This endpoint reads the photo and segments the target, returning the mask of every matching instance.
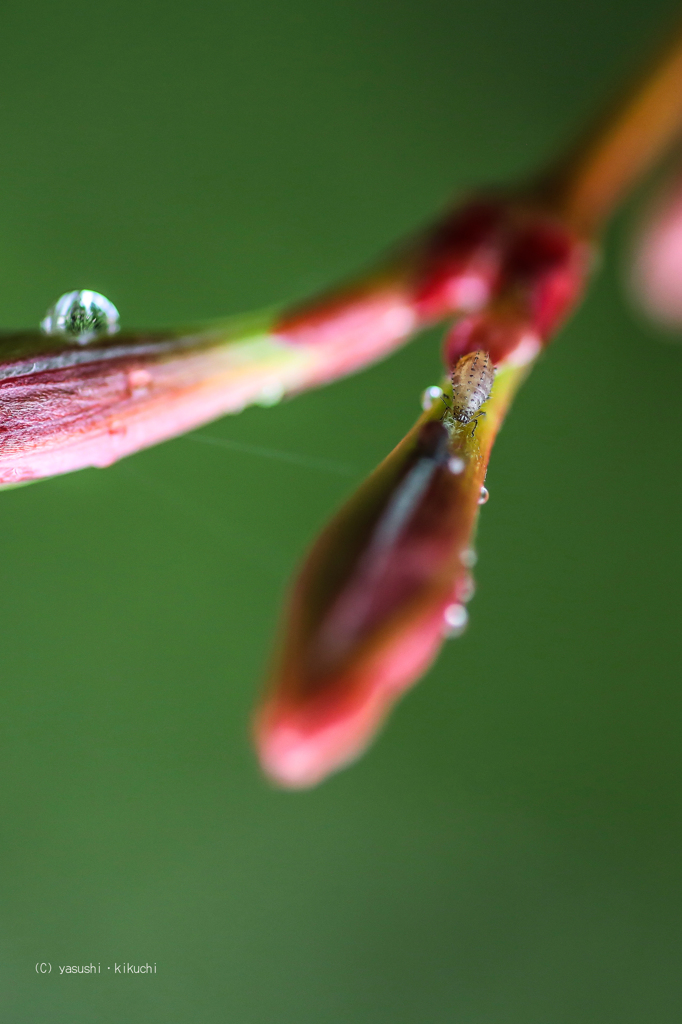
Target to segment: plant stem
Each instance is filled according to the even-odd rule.
[[[554,212],[580,233],[588,236],[598,231],[633,186],[671,147],[682,134],[682,26],[678,26],[669,43],[621,96],[541,179],[532,194],[541,196]]]

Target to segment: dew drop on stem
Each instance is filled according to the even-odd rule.
[[[459,587],[457,595],[460,601],[464,604],[468,603],[473,597],[475,593],[475,583],[471,575],[467,575],[463,582]]]
[[[476,552],[472,549],[465,549],[460,554],[460,560],[463,566],[467,568],[472,569],[477,563],[478,558]]]
[[[464,631],[468,623],[468,613],[463,604],[456,603],[447,606],[443,616],[445,635],[449,638],[455,638],[461,635]]]
[[[99,337],[116,333],[119,329],[119,314],[117,309],[105,296],[90,290],[77,290],[63,294],[47,312],[40,326],[44,333],[53,336],[62,336],[81,345],[85,345]]]
[[[442,389],[436,385],[426,387],[421,396],[421,406],[424,411],[429,411],[433,406],[434,402],[438,401],[443,395]]]
[[[255,399],[255,403],[264,407],[271,407],[277,405],[283,399],[285,391],[284,387],[280,381],[273,379],[265,383]]]

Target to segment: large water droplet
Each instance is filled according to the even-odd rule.
[[[105,296],[90,290],[79,290],[63,294],[48,311],[40,326],[46,334],[63,336],[83,345],[102,335],[113,334],[119,330],[119,314],[117,309]]]
[[[432,408],[433,404],[441,398],[443,394],[442,389],[438,386],[434,385],[426,388],[422,394],[421,399],[421,406],[424,411],[428,411]]]
[[[448,470],[454,475],[458,475],[462,473],[465,468],[465,461],[459,457],[454,456],[449,458],[448,463]]]
[[[480,495],[478,500],[478,504],[481,505],[485,504],[489,499],[489,493],[486,487],[482,486],[481,488]]]
[[[445,636],[453,638],[460,636],[464,631],[468,623],[468,614],[466,609],[463,604],[455,603],[445,607],[444,615]]]

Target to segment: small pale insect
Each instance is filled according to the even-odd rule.
[[[465,424],[477,419],[481,407],[489,397],[493,386],[495,371],[488,353],[484,351],[477,351],[464,355],[456,364],[452,373],[452,405],[445,416],[450,420]]]

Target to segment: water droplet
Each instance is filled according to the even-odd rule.
[[[455,603],[446,607],[444,614],[444,623],[446,636],[453,638],[460,636],[464,631],[468,623],[468,614],[466,609],[463,604]]]
[[[464,549],[460,554],[460,561],[464,567],[471,569],[476,565],[478,558],[476,552],[472,549]]]
[[[255,399],[255,403],[267,407],[274,406],[280,402],[284,396],[284,387],[280,381],[273,380],[268,382],[263,386]]]
[[[475,593],[475,583],[473,578],[471,575],[467,574],[462,581],[458,589],[457,597],[459,601],[465,604],[469,602],[473,597]]]
[[[421,406],[424,411],[429,411],[433,406],[434,402],[438,401],[444,393],[439,386],[434,385],[426,388],[422,394],[421,399]]]
[[[463,459],[453,456],[448,461],[448,468],[451,473],[455,475],[462,473],[465,467],[465,463]]]
[[[489,499],[489,493],[486,487],[482,486],[481,488],[480,495],[478,500],[478,504],[481,505],[485,504]]]
[[[82,345],[87,344],[98,336],[116,333],[119,329],[119,314],[115,306],[101,294],[90,290],[79,290],[63,294],[48,311],[40,326],[45,333],[51,335],[62,335]]]

